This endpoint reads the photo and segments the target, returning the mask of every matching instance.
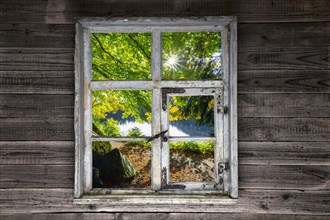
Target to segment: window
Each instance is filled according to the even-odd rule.
[[[124,197],[133,203],[140,197],[156,198],[160,201],[173,201],[183,195],[187,198],[191,198],[204,196],[206,202],[220,201],[224,198],[231,201],[237,197],[237,162],[236,45],[236,20],[231,17],[209,17],[196,19],[152,18],[110,19],[80,19],[76,24],[75,81],[76,85],[75,114],[76,163],[75,174],[75,198],[97,198],[105,195],[108,200],[115,196]],[[166,199],[158,199],[166,194]]]

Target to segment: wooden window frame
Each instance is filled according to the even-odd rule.
[[[202,18],[116,18],[109,19],[97,18],[86,18],[78,19],[76,23],[75,72],[75,175],[74,196],[77,203],[115,202],[117,204],[139,204],[143,203],[164,204],[172,203],[185,204],[189,203],[226,204],[235,203],[238,196],[237,145],[237,43],[237,23],[235,17],[206,17]],[[197,189],[195,184],[185,183],[187,190],[165,189],[164,184],[173,186],[183,183],[168,183],[169,173],[163,169],[168,167],[168,158],[161,155],[168,154],[168,144],[162,145],[160,138],[153,140],[151,161],[152,167],[152,190],[145,190],[141,191],[131,190],[92,189],[92,141],[146,140],[146,138],[126,138],[92,137],[91,94],[93,90],[151,90],[153,111],[152,116],[152,135],[156,134],[162,131],[168,124],[166,109],[162,111],[162,90],[168,88],[182,88],[187,94],[200,95],[205,95],[201,90],[213,88],[213,92],[206,93],[214,96],[216,101],[217,97],[221,98],[221,106],[215,105],[215,109],[220,115],[216,117],[215,126],[215,138],[196,138],[202,140],[215,140],[217,146],[224,146],[222,149],[215,147],[215,175],[221,185],[221,196],[218,189],[209,191],[205,186],[209,183],[197,183]],[[151,69],[152,79],[148,81],[98,81],[92,80],[92,74],[91,33],[127,33],[129,32],[148,32],[152,34],[152,54]],[[222,67],[223,75],[221,80],[206,80],[200,81],[194,80],[178,81],[161,79],[162,71],[162,32],[213,32],[221,32],[222,42]],[[168,96],[175,95],[176,92],[164,95]],[[174,141],[183,139],[173,137]],[[203,186],[207,190],[202,190]]]

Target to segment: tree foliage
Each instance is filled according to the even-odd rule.
[[[92,34],[92,76],[93,80],[151,80],[151,33],[109,33],[105,34]],[[163,33],[163,46],[162,50],[163,62],[163,69],[162,78],[166,80],[194,80],[217,79],[221,78],[221,38],[220,33],[212,32],[201,32],[195,33],[188,32],[184,33]],[[93,134],[99,136],[121,136],[117,120],[108,116],[114,114],[121,112],[122,119],[132,118],[137,122],[151,122],[151,91],[141,90],[133,90],[128,91],[124,90],[103,90],[99,91],[93,91],[92,98]],[[192,96],[188,97],[176,97],[171,100],[170,115],[170,120],[186,120],[193,119],[197,120],[199,124],[213,126],[214,111],[213,113],[214,100],[212,96]]]

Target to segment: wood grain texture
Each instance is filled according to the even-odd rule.
[[[330,46],[330,22],[304,22],[300,23],[294,22],[296,23],[282,23],[248,24],[240,24],[238,27],[238,47],[240,51],[247,48],[256,47],[265,47],[269,48],[290,47],[297,47],[304,48],[321,46],[326,47]]]
[[[304,165],[239,165],[238,170],[238,180],[240,189],[288,189],[311,190],[326,190],[330,189],[330,179],[329,181],[330,164],[322,166]],[[24,165],[15,164],[13,165],[0,165],[1,172],[0,177],[0,188],[73,188],[73,177],[74,167],[71,165]]]
[[[257,94],[256,93],[252,94],[242,94],[238,95],[238,116],[241,117],[303,117],[307,118],[318,117],[330,117],[330,94],[293,94],[289,93],[271,94],[267,93]]]
[[[288,189],[311,190],[326,190],[330,189],[330,181],[329,177],[330,171],[330,163],[326,166],[302,166],[298,165],[294,166],[280,165],[239,165],[238,172],[238,180],[240,189]]]
[[[73,118],[74,95],[50,95],[18,94],[0,94],[0,118],[34,118],[57,117],[64,117]]]
[[[307,141],[329,141],[330,137],[330,118],[238,118],[238,140],[241,141]]]
[[[324,141],[322,142],[330,140],[330,118],[238,118],[238,140],[241,141]],[[55,140],[60,140],[64,141],[69,140],[74,140],[73,119],[71,118],[56,117],[50,118],[0,118],[1,127],[0,128],[0,141],[13,140],[19,141],[46,140],[50,141]]]
[[[286,219],[291,220],[328,219],[330,215],[329,165],[330,137],[330,61],[329,57],[330,41],[330,1],[326,0],[231,0],[165,0],[155,1],[115,0],[107,1],[35,0],[31,1],[2,0],[0,6],[0,178],[0,202],[0,218],[7,219],[153,219],[263,219],[268,220]],[[74,142],[73,119],[74,70],[74,17],[117,16],[202,16],[206,15],[233,15],[238,17],[238,62],[239,168],[239,197],[237,205],[229,206],[150,205],[146,206],[137,206],[101,204],[78,205],[73,203]],[[157,213],[140,213],[136,212],[161,212]]]
[[[201,211],[205,212],[241,213],[285,214],[330,215],[329,201],[330,191],[308,191],[286,190],[240,190],[239,193],[240,196],[236,205],[220,206],[215,206],[207,205],[203,206],[175,205],[156,205],[142,206],[105,204],[75,205],[73,202],[73,189],[0,189],[0,207],[3,214],[18,214],[60,212],[88,212],[92,213],[103,212],[172,212],[196,213]]]
[[[74,43],[75,29],[73,24],[66,25],[48,24],[0,24],[0,47],[16,47],[49,48],[74,48]]]
[[[239,148],[238,153],[239,165],[247,164],[256,165],[254,164],[265,165],[330,165],[330,142],[239,142]]]
[[[320,166],[329,165],[330,153],[330,142],[238,142],[239,149],[238,151],[239,165],[244,165],[248,164],[253,165],[322,165]],[[2,141],[0,144],[0,165],[11,164],[41,165],[46,164],[50,165],[54,164],[63,165],[70,165],[74,164],[74,142],[70,141],[14,141]]]
[[[57,219],[66,220],[88,220],[92,219],[99,220],[114,220],[118,219],[123,220],[154,220],[156,219],[163,220],[216,220],[214,219],[221,220],[277,220],[281,219],[288,220],[328,220],[329,216],[325,215],[303,215],[281,214],[262,214],[240,213],[175,213],[57,213],[53,213],[13,214],[2,215],[3,218],[7,220],[22,220],[26,219],[43,220],[59,220]]]
[[[22,141],[8,142],[0,141],[0,165],[12,165],[16,164],[27,165],[45,165],[49,164],[54,165],[74,165],[74,141]]]
[[[54,48],[49,49],[45,48],[0,48],[1,59],[0,60],[1,71],[46,71],[44,70],[53,71],[74,71],[74,58],[73,60],[74,53],[74,49],[58,48],[60,49]]]
[[[123,0],[103,1],[99,0],[89,1],[74,1],[64,0],[58,1],[52,0],[48,1],[34,0],[32,4],[24,1],[14,0],[6,0],[1,2],[0,7],[2,11],[0,18],[4,23],[74,23],[74,17],[90,16],[89,17],[102,16],[100,17],[109,16],[178,16],[191,16],[220,15],[225,16],[230,15],[234,15],[238,17],[238,21],[243,22],[296,21],[328,21],[330,7],[327,0],[296,0],[292,1],[282,0],[277,1],[265,0],[255,0],[251,1],[237,0],[230,1],[226,0],[217,1],[207,0],[202,2],[194,0],[168,0],[152,1],[146,0],[137,2],[133,0]],[[21,16],[14,16],[18,14]]]
[[[74,165],[0,165],[0,171],[1,169],[0,178],[0,188],[73,188],[74,171]]]
[[[62,70],[55,71],[51,70],[33,71],[29,70],[25,71],[14,71],[9,70],[5,71],[0,71],[0,93],[7,93],[30,94],[74,94],[74,82],[73,71],[60,71]]]
[[[238,93],[270,93],[274,92],[281,93],[330,93],[330,71],[324,70],[253,70],[249,71],[238,71]],[[29,70],[25,71],[17,71],[10,70],[6,71],[0,71],[0,93],[21,93],[42,94],[74,94],[74,86],[73,71],[54,71],[50,70],[34,71]],[[21,67],[25,69],[29,67]]]
[[[247,70],[238,71],[238,93],[269,93],[273,92],[282,93],[330,93],[330,71],[326,70]]]
[[[330,22],[303,22],[301,23],[258,23],[254,24],[248,23],[238,25],[238,47],[240,51],[246,48],[257,47],[269,47],[273,48],[278,47],[326,47],[330,45]],[[23,48],[27,47],[32,48],[74,48],[74,39],[75,29],[73,24],[21,24],[0,24],[0,47],[10,47]]]
[[[244,51],[238,49],[238,70],[301,70],[330,70],[329,51],[328,47],[312,48],[285,48],[287,47],[271,49],[269,47],[261,48],[251,48]],[[41,70],[72,71],[74,66],[73,55],[73,49],[53,48],[1,48],[0,52],[2,56],[0,63],[2,71],[22,71]]]
[[[42,140],[46,140],[50,141],[55,140],[65,141],[67,140],[71,141],[74,140],[73,118],[54,117],[42,118],[25,118],[0,118],[0,125],[1,123],[0,132],[0,141],[7,141],[5,140],[17,141],[21,140],[25,141],[32,140],[37,141]]]
[[[238,65],[238,71],[245,70],[311,70],[330,70],[329,47],[310,48],[310,47],[305,48],[301,47],[293,48],[282,47],[282,48],[261,47],[259,48],[251,48],[243,50],[238,49],[237,59]]]

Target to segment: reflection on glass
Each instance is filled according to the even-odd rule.
[[[151,91],[143,90],[98,90],[92,92],[92,96],[93,136],[123,137],[133,137],[150,136],[151,132]]]
[[[222,71],[221,66],[221,34],[217,32],[181,32],[179,33],[173,32],[162,33],[163,51],[162,49],[163,61],[163,79],[170,80],[187,80],[210,79],[220,79]]]
[[[92,80],[151,80],[151,33],[102,33],[98,34],[94,33],[92,36]]]
[[[210,141],[198,142],[170,142],[170,182],[190,182],[213,181],[214,179],[214,142]]]
[[[207,137],[214,136],[214,96],[172,96],[169,100],[169,135],[177,137],[188,136],[194,136]]]
[[[140,188],[151,189],[151,177],[150,173],[151,167],[151,144],[144,142],[93,142],[93,188]]]

